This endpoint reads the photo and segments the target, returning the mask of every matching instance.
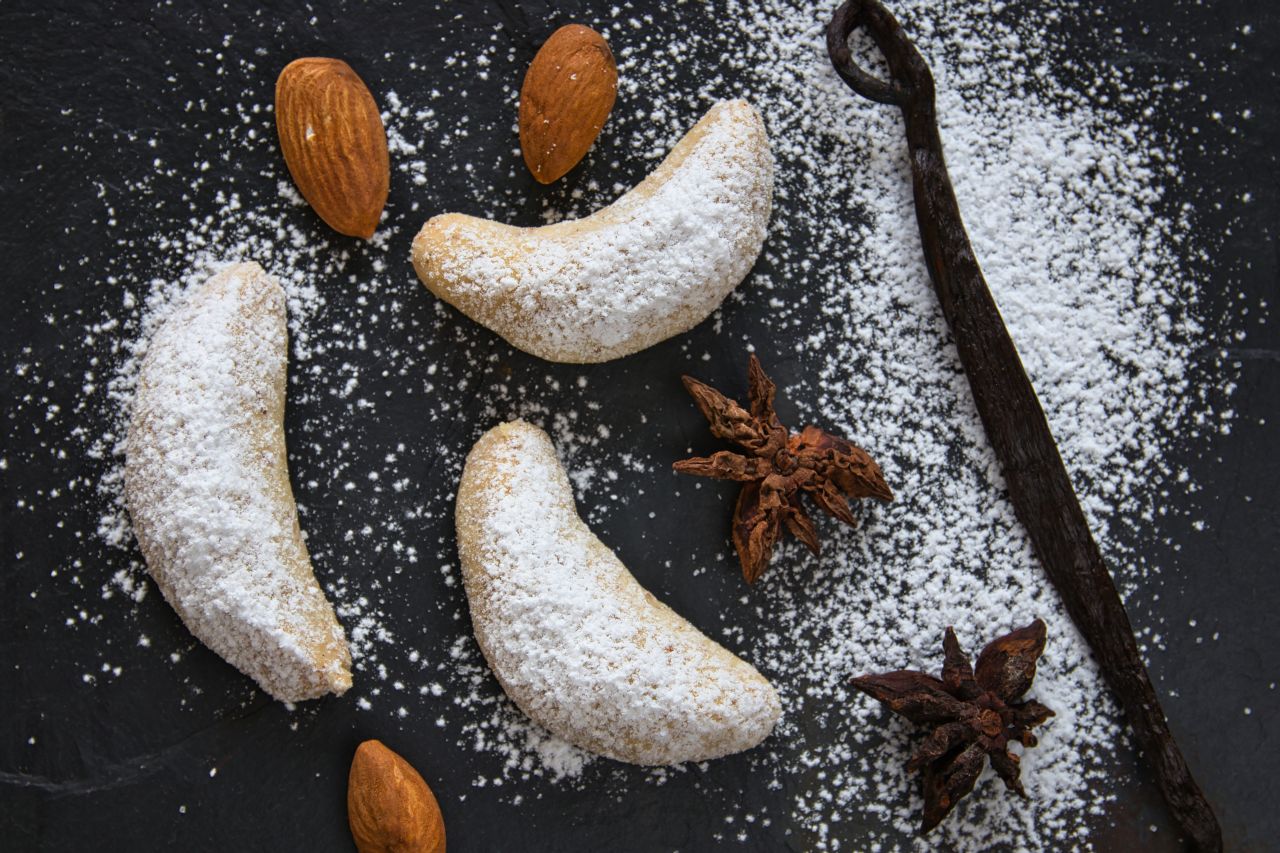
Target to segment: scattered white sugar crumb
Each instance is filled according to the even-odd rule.
[[[618,376],[642,389],[677,378],[646,373],[647,355],[593,370],[524,364],[492,336],[428,297],[409,269],[407,243],[428,216],[454,208],[525,225],[582,216],[609,202],[655,165],[714,100],[744,96],[762,111],[778,168],[774,212],[761,263],[687,348],[687,373],[718,370],[757,351],[798,417],[849,435],[877,456],[900,499],[891,506],[859,508],[859,531],[818,521],[826,543],[820,560],[789,543],[748,597],[763,633],[734,618],[702,626],[770,675],[786,703],[785,726],[744,761],[783,805],[732,824],[763,845],[785,824],[802,849],[912,849],[920,805],[917,785],[900,767],[919,734],[845,687],[850,675],[907,666],[937,670],[942,627],[954,623],[967,650],[1038,614],[1049,623],[1049,645],[1032,695],[1058,711],[1023,758],[1030,802],[1010,797],[988,776],[931,840],[951,849],[1082,847],[1126,780],[1113,776],[1121,722],[1013,520],[920,258],[899,116],[849,93],[828,68],[822,36],[829,5],[725,0],[710,27],[694,4],[673,4],[667,16],[629,22],[622,10],[602,23],[622,70],[619,102],[587,164],[609,168],[533,194],[512,178],[523,168],[513,126],[523,59],[483,43],[461,43],[454,63],[389,96],[378,93],[393,144],[393,203],[371,243],[335,238],[309,211],[280,161],[259,56],[247,56],[182,115],[179,139],[205,138],[197,151],[90,126],[76,151],[148,168],[97,186],[103,211],[92,223],[119,238],[108,254],[71,258],[55,289],[88,279],[103,298],[48,320],[78,358],[13,357],[14,423],[29,423],[49,455],[5,453],[0,472],[80,455],[90,467],[55,500],[47,489],[15,498],[16,522],[54,506],[67,527],[67,555],[28,595],[54,587],[62,604],[48,630],[136,634],[67,670],[94,690],[108,652],[122,670],[117,686],[146,666],[186,667],[190,639],[135,614],[168,606],[149,590],[121,504],[118,447],[142,348],[182,291],[228,261],[257,260],[288,292],[291,354],[288,412],[291,475],[316,572],[354,643],[356,688],[343,700],[418,733],[456,743],[488,785],[500,779],[512,805],[534,812],[547,785],[574,786],[621,798],[641,783],[660,787],[694,774],[708,803],[733,802],[711,767],[642,770],[593,759],[532,726],[503,695],[473,641],[451,542],[453,488],[470,442],[492,423],[521,415],[547,428],[571,472],[583,516],[596,531],[644,524],[647,561],[704,583],[737,572],[732,551],[674,553],[663,531],[711,487],[663,476],[689,439],[663,431],[667,412],[600,406]],[[1199,443],[1232,423],[1230,369],[1220,388],[1191,387],[1187,367],[1206,342],[1243,336],[1201,328],[1193,261],[1209,251],[1179,190],[1178,139],[1163,139],[1132,118],[1187,90],[1179,79],[1140,91],[1112,68],[1079,68],[1058,47],[1051,26],[1072,4],[1050,2],[1040,17],[1013,20],[997,0],[954,5],[898,0],[894,9],[934,67],[950,171],[974,242],[1122,589],[1160,572],[1129,552],[1165,514],[1162,493],[1197,494],[1199,484],[1166,456],[1177,441]],[[419,420],[398,446],[365,448],[367,421],[410,412]],[[671,491],[653,519],[628,512],[638,482]],[[466,103],[484,96],[506,99],[510,119],[482,127]],[[193,684],[172,705],[224,707],[229,699]],[[384,670],[407,686],[390,701],[373,690]],[[463,64],[482,55],[495,82],[483,88]],[[231,118],[218,134],[204,134],[215,109]]]
[[[967,849],[1012,844],[1041,845],[1087,833],[1088,804],[1114,796],[1107,746],[1121,738],[1120,722],[1096,670],[1034,560],[1005,496],[922,262],[900,116],[851,94],[828,68],[820,32],[829,9],[769,2],[728,17],[741,21],[740,62],[775,137],[781,187],[773,225],[778,234],[817,233],[818,252],[796,258],[786,245],[769,244],[775,280],[792,284],[791,297],[777,299],[773,328],[824,318],[796,355],[817,380],[784,389],[803,416],[848,434],[877,455],[899,499],[888,507],[865,508],[859,532],[825,526],[824,560],[810,560],[791,542],[761,587],[766,615],[780,629],[757,644],[767,671],[785,675],[789,720],[830,708],[821,727],[834,741],[796,750],[781,772],[786,779],[807,768],[794,814],[822,848],[857,849],[908,837],[920,811],[918,784],[901,766],[918,733],[846,687],[849,675],[908,667],[937,671],[943,627],[955,624],[968,650],[1038,615],[1049,621],[1050,642],[1033,693],[1058,713],[1022,760],[1030,801],[1005,796],[987,772],[973,796],[934,834],[939,844]],[[1133,124],[1042,77],[1030,86],[1002,69],[1038,66],[1052,55],[1048,34],[1031,21],[1012,26],[976,8],[961,13],[920,2],[903,2],[894,8],[933,65],[938,85],[938,110],[952,178],[979,258],[1078,484],[1087,511],[1123,587],[1154,568],[1135,564],[1110,526],[1142,524],[1159,498],[1151,476],[1173,477],[1162,460],[1172,432],[1197,404],[1187,371],[1200,328],[1195,316],[1196,283],[1178,270],[1187,223],[1160,213],[1161,177],[1171,169],[1171,153]],[[881,817],[888,833],[841,830],[841,816],[851,810]],[[624,73],[643,73],[638,55]],[[796,304],[796,283],[810,293]]]

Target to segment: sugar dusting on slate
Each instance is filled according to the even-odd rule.
[[[754,811],[730,797],[720,838],[746,840],[784,825],[798,848],[845,850],[941,845],[961,849],[1082,846],[1117,788],[1114,746],[1124,737],[1117,713],[1013,516],[921,260],[899,117],[851,95],[829,69],[822,40],[827,4],[757,3],[727,2],[715,26],[646,18],[594,22],[609,38],[620,65],[620,103],[603,134],[652,167],[711,102],[744,96],[765,116],[778,172],[774,211],[762,262],[686,352],[688,373],[755,348],[802,419],[847,435],[876,456],[898,498],[891,506],[862,507],[859,530],[823,523],[824,555],[816,560],[791,542],[743,601],[769,629],[748,631],[731,620],[699,627],[759,668],[782,693],[784,720],[773,737],[746,759],[761,788],[786,788],[787,811]],[[227,262],[255,259],[284,284],[290,329],[290,466],[305,531],[311,504],[324,505],[336,528],[309,530],[313,564],[354,645],[356,682],[344,701],[465,749],[476,787],[502,786],[506,802],[519,809],[555,784],[625,796],[627,789],[692,773],[709,793],[719,782],[705,767],[643,771],[593,759],[531,725],[502,694],[472,638],[452,543],[452,495],[469,443],[495,422],[521,415],[550,431],[589,525],[680,525],[700,485],[665,475],[671,459],[644,443],[647,413],[602,408],[594,374],[552,364],[504,374],[505,347],[425,294],[408,265],[408,242],[425,217],[459,203],[431,195],[433,175],[464,173],[471,211],[505,219],[524,205],[504,183],[519,154],[476,146],[460,92],[483,90],[514,105],[522,61],[487,35],[460,45],[456,70],[422,77],[418,89],[375,93],[386,111],[394,183],[413,188],[368,245],[331,239],[302,207],[280,163],[214,190],[199,178],[202,161],[156,164],[155,175],[106,202],[122,211],[163,184],[188,187],[189,213],[121,251],[99,278],[119,299],[85,327],[85,409],[96,427],[68,433],[107,470],[98,492],[82,487],[79,499],[101,509],[100,539],[117,547],[90,572],[81,553],[50,582],[84,590],[59,630],[121,630],[130,608],[153,607],[119,500],[119,448],[142,345],[185,291]],[[1002,23],[995,3],[953,7],[902,0],[894,6],[933,66],[951,175],[977,251],[1122,589],[1154,571],[1123,548],[1161,509],[1160,491],[1195,488],[1164,456],[1175,441],[1230,426],[1186,381],[1191,354],[1205,343],[1185,262],[1196,251],[1183,222],[1161,218],[1162,185],[1177,178],[1175,153],[1101,101],[1068,89],[1048,72],[1049,35],[1032,22]],[[850,675],[901,668],[936,670],[943,628],[953,624],[968,651],[1038,615],[1048,623],[1049,642],[1031,695],[1058,712],[1022,757],[1029,801],[1007,795],[989,772],[928,844],[912,840],[921,798],[903,766],[914,732],[847,687]],[[274,129],[259,88],[211,95],[229,106],[228,127],[201,156],[229,160],[238,149],[273,150]],[[549,198],[547,222],[591,212],[627,188],[590,183]],[[649,561],[688,564],[693,577],[736,570],[732,561],[674,552],[653,534]],[[412,575],[431,575],[438,599],[414,604],[417,621],[386,618]],[[366,447],[365,422],[383,416],[417,423],[416,431],[385,447]],[[640,481],[673,493],[657,519],[636,519],[625,510]],[[140,635],[138,657],[181,663],[187,648]],[[130,676],[107,657],[83,663],[85,683]],[[20,363],[17,378],[35,390],[57,380],[43,365]],[[421,643],[426,624],[445,641]],[[46,412],[51,424],[78,413]],[[21,404],[36,413],[38,389]]]

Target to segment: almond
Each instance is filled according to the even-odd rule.
[[[596,31],[581,25],[571,24],[560,28],[545,42],[534,58],[525,76],[519,104],[519,134],[524,159],[533,176],[541,183],[548,184],[560,178],[581,160],[598,136],[614,104],[617,91],[617,70],[613,55],[605,39]]]
[[[276,82],[275,99],[276,126],[285,161],[299,191],[319,216],[334,230],[345,235],[370,238],[376,230],[389,190],[389,161],[385,130],[375,100],[366,85],[347,63],[337,59],[309,57],[295,60],[285,67]]]
[[[427,784],[408,762],[377,740],[367,740],[357,748],[349,774],[348,803],[349,825],[359,853],[445,853],[445,828],[437,801]]]

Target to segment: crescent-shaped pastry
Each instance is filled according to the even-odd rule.
[[[508,695],[533,721],[581,748],[626,762],[657,766],[710,759],[754,747],[770,734],[781,713],[779,699],[770,683],[755,669],[707,637],[641,587],[614,553],[593,535],[577,513],[569,481],[545,432],[521,420],[490,429],[476,444],[467,458],[457,498],[456,518],[460,558],[475,634],[486,659]]]
[[[601,362],[629,355],[694,327],[707,317],[750,271],[765,239],[773,191],[773,162],[760,113],[743,100],[717,103],[678,143],[663,162],[644,181],[609,206],[584,219],[525,229],[455,213],[430,218],[414,240],[412,255],[417,273],[429,290],[522,350],[551,361],[575,363]]]
[[[228,267],[194,290],[157,331],[145,354],[138,381],[126,447],[125,501],[149,571],[191,633],[281,701],[292,702],[345,691],[351,684],[350,655],[343,631],[313,574],[299,525],[288,473],[283,423],[287,352],[285,294],[278,283],[253,262]]]

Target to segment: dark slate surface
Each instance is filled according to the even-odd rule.
[[[185,181],[164,183],[105,230],[95,182],[118,189],[150,170],[150,159],[119,134],[156,134],[165,160],[184,164],[225,117],[216,108],[176,124],[167,114],[187,98],[219,97],[213,64],[196,53],[234,32],[231,53],[259,54],[263,103],[280,66],[297,55],[336,55],[354,62],[375,92],[419,85],[405,76],[405,55],[427,63],[503,19],[515,48],[525,59],[557,24],[608,13],[568,4],[363,5],[265,3],[206,8],[182,1],[161,6],[8,2],[0,6],[0,252],[5,310],[0,312],[6,408],[0,647],[6,677],[0,692],[0,847],[13,850],[173,849],[350,850],[344,807],[345,771],[356,743],[380,736],[412,758],[441,797],[453,850],[708,849],[730,799],[768,809],[776,822],[734,849],[806,849],[809,841],[782,820],[791,791],[761,791],[738,758],[712,764],[715,786],[699,786],[699,771],[662,786],[579,793],[538,782],[518,809],[502,803],[505,792],[471,787],[477,759],[421,725],[404,726],[332,699],[296,716],[256,693],[229,667],[194,644],[178,667],[134,643],[143,632],[164,648],[184,647],[182,627],[156,594],[133,617],[101,630],[66,630],[62,618],[129,558],[90,542],[98,511],[92,498],[63,484],[100,475],[103,464],[79,455],[68,419],[43,427],[33,417],[51,402],[74,411],[79,381],[56,382],[34,393],[12,370],[18,360],[39,363],[49,377],[78,377],[84,369],[79,323],[51,325],[44,318],[91,318],[116,295],[93,290],[94,271],[76,272],[119,251],[116,241],[145,233],[151,222],[183,214]],[[1142,547],[1169,571],[1139,595],[1135,624],[1160,631],[1165,646],[1150,651],[1151,668],[1186,753],[1222,820],[1229,849],[1276,849],[1280,820],[1274,775],[1280,756],[1275,645],[1280,641],[1280,455],[1274,446],[1280,417],[1280,334],[1257,304],[1280,302],[1277,248],[1280,130],[1280,12],[1267,0],[1168,5],[1162,0],[1127,0],[1063,17],[1060,25],[1080,50],[1082,88],[1096,67],[1120,67],[1134,80],[1185,79],[1189,86],[1152,120],[1161,127],[1197,127],[1178,153],[1185,180],[1166,203],[1194,202],[1209,256],[1187,272],[1203,280],[1211,329],[1223,329],[1240,304],[1251,305],[1243,343],[1225,336],[1217,343],[1238,366],[1238,387],[1228,403],[1239,413],[1229,434],[1188,445],[1177,459],[1204,488],[1198,503],[1211,531],[1200,535],[1170,524]],[[688,412],[677,383],[684,351],[666,344],[595,375],[621,405]],[[1102,849],[1174,847],[1161,806],[1147,784],[1107,809],[1113,826],[1097,829]],[[641,579],[702,625],[734,598],[736,578],[709,581],[717,595],[695,594],[674,570]],[[432,609],[414,606],[415,597],[458,595],[424,574],[394,616],[398,630],[432,649]],[[375,459],[417,422],[414,395],[406,394],[362,438],[360,451]],[[623,555],[648,552],[652,531],[617,514],[603,534]],[[370,496],[359,494],[349,503],[312,501],[310,527],[339,530]],[[104,646],[128,676],[87,689],[79,683],[84,661],[98,659]],[[723,530],[670,532],[670,547],[716,552]],[[477,123],[508,129],[512,118],[497,100],[473,99]],[[1192,380],[1214,395],[1226,379],[1207,350]],[[635,497],[635,519],[664,506],[662,485]],[[392,215],[408,217],[409,182],[395,175]],[[315,401],[289,408],[291,435],[325,404]],[[450,547],[447,522],[419,534],[425,548]],[[739,387],[727,352],[719,372],[703,371],[714,385]],[[492,343],[513,372],[540,370],[532,361]],[[430,456],[410,450],[415,476],[430,475]],[[714,27],[698,7],[665,11]],[[1035,3],[1013,3],[1008,14],[1036,14]],[[605,174],[599,165],[571,174],[570,181]],[[355,310],[337,290],[328,310]],[[645,165],[625,165],[620,179],[638,179]],[[249,174],[262,163],[213,165]],[[430,438],[467,443],[473,430]],[[1122,753],[1117,772],[1130,771],[1133,757]],[[638,387],[636,376],[669,378]]]

